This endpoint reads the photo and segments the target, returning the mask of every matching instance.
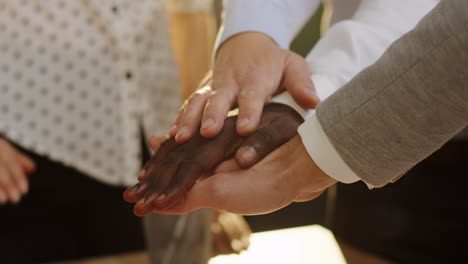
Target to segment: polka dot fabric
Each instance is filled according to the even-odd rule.
[[[145,1],[118,0],[108,1],[11,0],[0,2],[0,132],[15,142],[29,149],[76,168],[104,182],[117,185],[128,185],[134,183],[141,163],[140,137],[140,127],[144,128],[147,135],[166,134],[176,115],[180,102],[180,93],[177,70],[170,45],[168,32],[167,17],[164,1],[151,0]]]

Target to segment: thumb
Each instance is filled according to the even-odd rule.
[[[287,142],[297,134],[297,129],[302,120],[302,118],[293,109],[288,106],[279,104],[273,105],[273,104],[266,106],[265,111],[270,111],[274,106],[275,112],[269,113],[271,115],[277,115],[271,119],[262,120],[263,126],[247,137],[237,151],[235,157],[236,161],[241,168],[248,168],[261,160],[276,149]]]
[[[290,52],[286,59],[282,87],[288,90],[291,95],[298,104],[304,108],[309,109],[314,109],[319,104],[320,100],[316,93],[315,87],[310,77],[309,67],[307,63],[304,58],[294,52]]]

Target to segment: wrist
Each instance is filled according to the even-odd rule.
[[[324,191],[329,187],[335,184],[337,181],[328,175],[318,167],[308,154],[299,136],[295,136],[290,142],[292,152],[289,156],[290,168],[294,168],[292,171],[287,173],[291,179],[290,180],[294,185],[293,187],[296,197],[303,197],[312,194],[320,193]]]
[[[264,33],[251,31],[242,32],[232,36],[224,41],[217,49],[215,56],[215,61],[218,56],[221,53],[225,50],[229,49],[234,46],[240,47],[245,46],[245,48],[262,47],[268,46],[272,47],[281,48],[277,44],[271,37]]]

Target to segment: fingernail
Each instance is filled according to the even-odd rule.
[[[207,120],[203,123],[202,128],[203,130],[208,129],[214,126],[215,125],[215,121],[213,119],[209,119]]]
[[[160,201],[166,198],[166,194],[163,193],[157,197],[156,200],[156,201]]]
[[[245,118],[241,118],[243,119],[238,120],[238,127],[242,128],[248,126],[249,122],[249,119]]]
[[[250,147],[244,147],[239,150],[240,152],[240,158],[245,161],[249,163],[250,163],[254,162],[257,158],[257,154],[254,148]]]
[[[188,134],[188,128],[184,126],[184,127],[181,128],[178,132],[175,138],[177,139],[175,140],[179,140],[186,137]]]
[[[130,192],[134,192],[138,191],[139,187],[140,189],[140,184],[137,184],[127,190]]]

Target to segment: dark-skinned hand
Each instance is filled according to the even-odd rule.
[[[139,175],[139,183],[125,191],[124,196],[125,201],[136,203],[134,210],[135,214],[141,216],[149,214],[155,210],[162,211],[170,208],[182,199],[200,177],[211,175],[218,166],[224,161],[234,158],[240,168],[246,168],[253,165],[280,146],[286,143],[297,134],[297,128],[304,120],[293,109],[285,105],[272,103],[265,106],[263,112],[258,129],[248,136],[239,136],[236,131],[237,116],[228,117],[225,121],[222,131],[215,138],[204,138],[199,133],[185,143],[178,144],[173,137],[163,142]]]

